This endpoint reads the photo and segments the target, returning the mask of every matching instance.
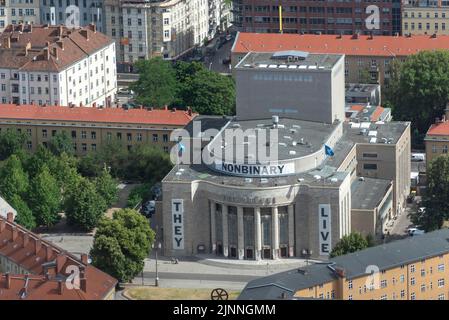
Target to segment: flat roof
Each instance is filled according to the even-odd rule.
[[[449,35],[438,35],[434,38],[430,35],[394,36],[386,36],[374,35],[372,38],[368,35],[360,35],[356,38],[350,35],[330,35],[326,34],[318,35],[311,34],[265,33],[249,33],[239,32],[236,37],[232,51],[234,53],[263,52],[273,52],[285,50],[298,50],[316,53],[339,54],[344,54],[350,56],[387,56],[391,57],[412,55],[425,50],[449,50]]]
[[[336,63],[338,62],[342,55],[328,54],[309,54],[298,60],[286,58],[289,57],[296,57],[292,55],[288,56],[288,52],[283,55],[275,56],[274,55],[279,52],[250,52],[242,59],[236,67],[236,69],[257,69],[268,70],[305,71],[312,71],[331,70]]]
[[[377,207],[382,200],[385,196],[392,183],[390,180],[379,179],[364,177],[359,177],[351,183],[351,209],[362,209],[371,210]]]
[[[127,110],[122,108],[104,108],[82,107],[43,106],[32,105],[0,104],[0,120],[28,120],[33,121],[37,120],[56,121],[81,122],[108,123],[136,124],[157,125],[167,125],[184,126],[190,122],[197,114],[182,110],[158,109],[131,109]]]
[[[307,121],[285,118],[279,118],[277,129],[278,141],[278,160],[285,160],[299,158],[316,152],[323,148],[326,142],[335,130],[338,124],[331,124]],[[259,134],[265,134],[266,140],[273,143],[269,130],[274,128],[272,119],[249,120],[237,120],[233,119],[225,129],[240,130],[247,132],[252,129],[255,134],[253,138],[260,137]],[[224,153],[233,151],[232,153],[234,156],[232,160],[236,159],[235,155],[236,147],[241,147],[234,144],[225,145],[226,135],[220,137],[218,136],[210,143],[210,148],[216,147],[218,149],[223,151]],[[245,156],[255,156],[248,159],[254,161],[256,155],[245,154]],[[271,145],[266,147],[267,155]]]
[[[370,97],[373,91],[379,90],[380,92],[380,85],[378,84],[358,84],[350,83],[346,85],[345,90],[345,96],[354,97]]]
[[[328,263],[315,264],[302,268],[288,271],[253,280],[248,283],[239,297],[240,300],[257,299],[279,299],[279,295],[285,292],[290,296],[296,291],[322,284],[330,282],[338,278],[338,276],[331,268],[338,268],[344,270],[346,279],[353,279],[367,274],[367,266],[373,265],[378,267],[379,271],[386,270],[419,261],[429,258],[449,253],[449,228],[440,230],[413,237],[409,237],[359,251],[349,254],[330,259]],[[272,290],[273,285],[279,288],[283,288],[281,292]]]

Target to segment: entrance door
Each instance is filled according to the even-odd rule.
[[[235,247],[231,247],[230,250],[230,257],[233,258],[237,258],[237,249]]]
[[[263,259],[269,259],[273,258],[271,256],[271,249],[267,248],[264,248],[263,251]]]
[[[246,259],[254,259],[254,252],[252,248],[248,248],[247,250],[246,248]]]

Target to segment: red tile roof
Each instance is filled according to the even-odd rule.
[[[5,256],[15,264],[28,271],[32,274],[29,282],[27,299],[79,299],[96,300],[103,299],[114,291],[117,280],[87,263],[87,256],[83,254],[82,261],[50,242],[42,240],[39,236],[13,222],[12,215],[7,219],[0,217],[0,256]],[[25,283],[24,275],[17,276],[12,278],[9,285],[5,276],[0,274],[0,300],[9,299],[20,299],[18,293]],[[74,267],[80,271],[79,277],[82,284],[79,289],[65,289],[58,293],[58,279],[65,282]]]
[[[377,106],[375,110],[371,115],[371,121],[378,121],[380,117],[384,111],[384,108],[380,106]]]
[[[64,69],[76,62],[101,49],[113,43],[112,39],[96,30],[95,26],[91,25],[82,28],[70,29],[64,26],[32,25],[8,25],[0,36],[0,67],[5,67],[31,71],[49,71],[56,72]]]
[[[446,121],[442,122],[434,124],[431,125],[427,133],[427,135],[434,135],[445,136],[449,136],[449,121]]]
[[[0,119],[61,121],[108,123],[135,124],[185,126],[198,114],[184,110],[148,109],[132,109],[126,110],[122,108],[103,108],[81,107],[41,106],[31,105],[0,104]]]
[[[438,35],[435,39],[428,35],[412,35],[411,37],[401,36],[373,36],[372,40],[369,36],[361,35],[356,39],[349,35],[344,35],[340,37],[339,35],[285,34],[267,33],[239,33],[235,40],[232,50],[233,53],[246,53],[251,51],[270,52],[288,50],[298,50],[316,53],[343,54],[351,56],[406,56],[417,53],[421,51],[439,49],[449,50],[449,35]]]
[[[351,110],[355,111],[359,111],[359,112],[363,110],[364,108],[364,106],[360,105],[352,105],[351,108]]]

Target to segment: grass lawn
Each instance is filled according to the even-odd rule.
[[[125,289],[125,294],[129,297],[136,300],[211,300],[210,296],[212,289],[196,289],[172,288],[150,287],[136,287],[132,288]],[[239,291],[227,291],[229,295],[229,300],[235,300],[241,292]]]

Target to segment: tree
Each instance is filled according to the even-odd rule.
[[[172,164],[169,155],[160,148],[147,145],[139,145],[130,152],[125,172],[127,179],[138,180],[144,181],[153,184],[163,179],[167,173],[171,170]]]
[[[59,213],[61,197],[61,191],[57,183],[57,181],[51,174],[47,166],[43,165],[40,169],[36,176],[31,180],[28,201],[29,207],[32,208],[38,225],[43,225],[49,227],[54,225],[60,218]]]
[[[117,181],[110,175],[108,169],[104,168],[99,176],[94,180],[96,189],[99,195],[103,197],[107,207],[109,207],[113,204],[118,200],[118,196]]]
[[[204,69],[197,72],[194,77],[187,82],[184,87],[186,94],[183,95],[184,105],[189,106],[196,112],[207,115],[230,115],[235,114],[235,84],[232,78]]]
[[[367,248],[369,244],[367,240],[364,236],[357,232],[353,232],[348,235],[343,236],[333,249],[329,257],[334,257],[347,254]]]
[[[5,132],[0,134],[0,160],[6,159],[11,155],[22,149],[27,137],[26,133],[17,132],[19,131],[9,129]]]
[[[406,61],[402,63],[395,63],[392,68],[391,78],[386,93],[386,99],[392,106],[392,111],[393,117],[397,120],[404,120],[412,122],[412,133],[417,128],[418,135],[414,134],[414,138],[422,138],[436,117],[440,117],[443,113],[449,96],[449,52],[445,51],[424,51],[408,57]]]
[[[425,208],[425,210],[419,210],[410,214],[411,221],[419,227],[427,232],[442,228],[444,220],[449,218],[449,203],[445,202],[449,200],[449,157],[444,156],[440,156],[430,161],[427,171],[428,186],[425,194],[423,197],[422,204]]]
[[[51,167],[49,169],[52,174],[56,179],[63,195],[63,196],[79,182],[83,177],[77,172],[78,159],[75,157],[67,154],[64,152],[59,156],[54,158],[54,161],[50,162]]]
[[[32,229],[36,227],[36,221],[34,217],[32,212],[24,200],[18,195],[14,195],[8,202],[17,212],[17,215],[14,221],[28,229]]]
[[[94,238],[94,243],[90,254],[92,258],[92,264],[123,282],[128,282],[135,278],[143,269],[144,265],[144,259],[149,255],[155,235],[154,231],[150,227],[148,220],[136,211],[129,209],[123,209],[113,213],[113,219],[102,218]]]
[[[139,71],[139,79],[130,88],[137,93],[136,101],[141,104],[148,106],[161,107],[165,105],[169,105],[174,102],[177,94],[178,86],[174,69],[172,67],[170,62],[166,61],[159,57],[156,57],[149,60],[140,60],[135,64]]]
[[[58,133],[54,136],[51,139],[49,143],[49,149],[54,155],[58,156],[64,153],[71,155],[74,153],[73,143],[72,138],[68,135],[66,131],[61,131],[63,132]]]
[[[26,164],[25,169],[28,173],[31,178],[37,175],[45,165],[52,175],[54,173],[52,169],[56,167],[56,163],[57,159],[48,149],[41,145],[37,149],[35,153],[29,158]]]
[[[104,214],[107,208],[106,203],[102,196],[98,193],[94,184],[84,177],[74,188],[69,191],[65,204],[65,211],[68,224],[82,228],[83,230],[90,231],[97,226],[100,219]]]
[[[25,195],[29,185],[28,176],[24,171],[21,163],[19,159],[16,155],[11,155],[5,162],[3,166],[0,171],[0,193],[8,202],[12,200],[15,195],[21,197]]]

